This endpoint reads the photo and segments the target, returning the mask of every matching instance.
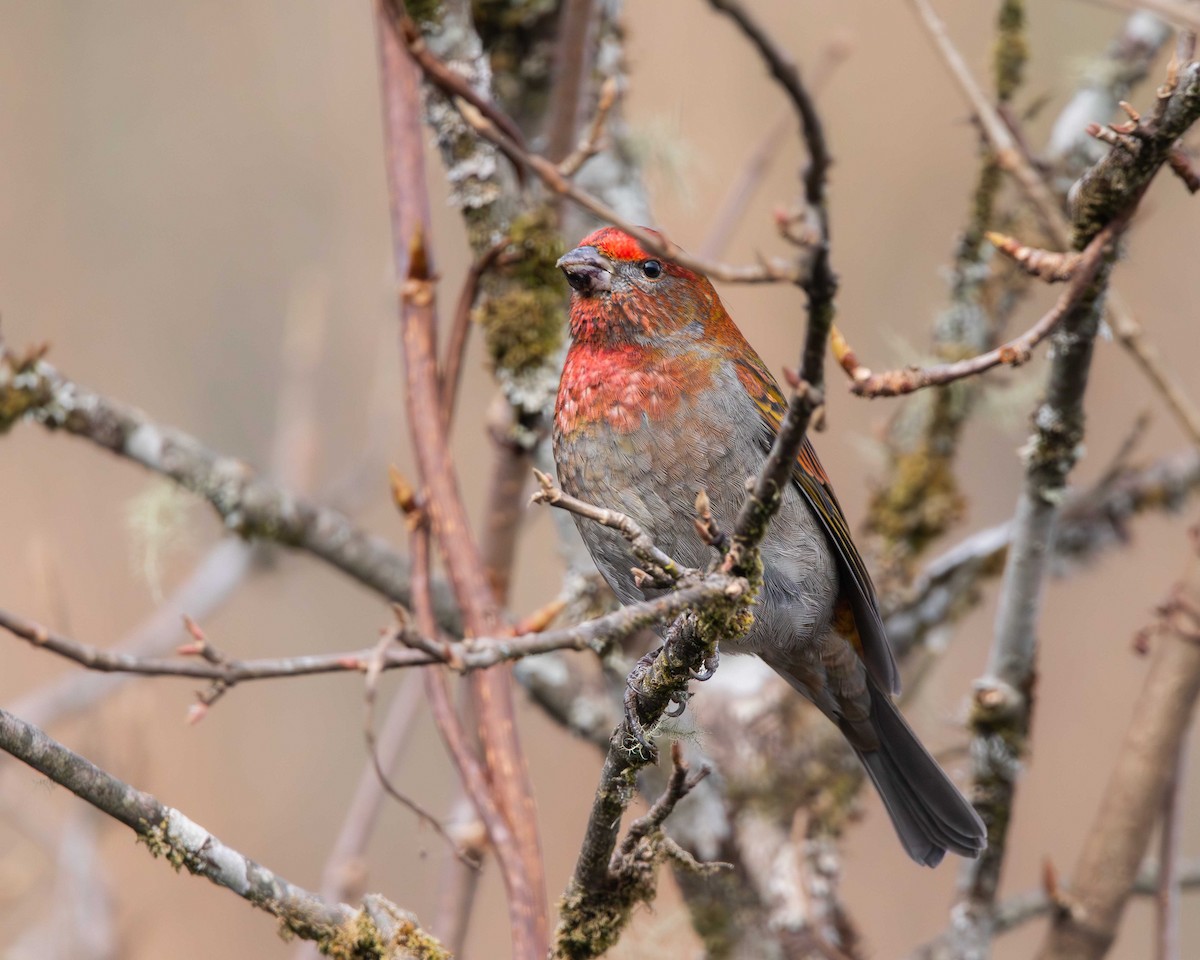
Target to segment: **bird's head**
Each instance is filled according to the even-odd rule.
[[[642,342],[684,333],[699,339],[714,335],[728,318],[709,279],[665,258],[648,252],[637,240],[616,227],[605,227],[590,234],[574,249],[562,256],[557,263],[573,290],[570,316],[572,336],[577,340],[606,341],[617,343]]]

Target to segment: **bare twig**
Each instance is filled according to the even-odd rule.
[[[648,626],[670,620],[684,612],[727,595],[737,579],[714,573],[686,584],[671,593],[568,628],[508,636],[482,637],[444,644],[428,642],[406,646],[391,644],[380,659],[380,670],[401,669],[442,663],[470,673],[531,656],[561,650],[592,650],[599,653]],[[208,680],[230,687],[243,682],[341,672],[366,673],[376,652],[375,646],[346,652],[248,660],[166,659],[85,645],[11,612],[0,610],[0,627],[30,643],[94,671],[148,676],[168,676]],[[400,630],[394,636],[403,643],[410,635]]]
[[[502,114],[494,104],[480,111],[467,95],[479,99],[465,82],[437,60],[422,43],[418,63],[430,79],[452,94],[452,101],[468,124],[481,138],[499,148],[519,170],[527,169],[539,178],[553,195],[565,197],[600,220],[619,226],[642,244],[646,249],[715,280],[746,283],[797,282],[802,276],[794,265],[780,258],[768,259],[755,266],[733,266],[692,257],[672,242],[623,217],[606,203],[574,185],[557,164],[543,156],[529,152],[519,140],[512,137],[495,117]],[[409,33],[405,39],[414,42]]]
[[[1153,386],[1162,396],[1178,422],[1195,445],[1200,446],[1200,410],[1176,377],[1167,370],[1157,349],[1147,337],[1141,324],[1129,308],[1114,293],[1110,292],[1108,318],[1114,334],[1123,347],[1129,352],[1138,366]]]
[[[823,403],[823,363],[834,315],[837,279],[831,267],[829,221],[826,205],[826,187],[831,158],[820,116],[794,62],[738,0],[709,0],[713,8],[728,15],[757,50],[773,76],[786,93],[800,122],[801,133],[809,158],[802,175],[804,198],[814,220],[816,235],[811,246],[811,261],[808,271],[794,281],[806,292],[808,317],[798,382],[776,439],[750,493],[744,501],[733,529],[731,548],[725,559],[725,569],[736,571],[748,548],[753,549],[778,505],[782,490],[786,488],[810,422]]]
[[[390,770],[395,764],[409,739],[420,701],[421,680],[417,672],[409,675],[395,692],[376,738],[373,754],[361,773],[338,834],[322,871],[321,895],[333,900],[352,901],[365,893],[366,869],[363,859],[383,804],[384,788],[377,769]]]
[[[721,256],[735,228],[744,216],[752,195],[761,182],[784,139],[792,129],[794,121],[793,112],[789,109],[781,114],[769,127],[746,158],[739,173],[728,190],[717,213],[712,217],[707,235],[699,250],[699,255],[707,259],[715,259]],[[821,59],[812,73],[808,86],[815,97],[832,75],[836,67],[850,55],[852,45],[844,40],[834,40],[826,46]]]
[[[1200,692],[1200,566],[1192,555],[1184,578],[1167,596],[1151,629],[1156,652],[1097,816],[1088,833],[1074,875],[1071,897],[1078,909],[1056,915],[1038,956],[1043,960],[1083,960],[1101,957],[1110,945],[1171,782],[1173,772]],[[1198,533],[1192,530],[1193,546]],[[1170,873],[1168,864],[1159,867]]]
[[[568,178],[573,176],[590,159],[598,154],[603,148],[603,133],[610,113],[616,103],[618,90],[615,79],[609,76],[601,85],[597,105],[590,124],[583,138],[573,151],[560,163],[560,171]]]
[[[1082,252],[1071,273],[1070,281],[1055,305],[1022,335],[995,349],[964,360],[921,368],[916,367],[873,373],[858,365],[853,353],[841,339],[842,349],[837,351],[838,361],[851,379],[850,391],[856,395],[870,398],[898,396],[931,386],[942,386],[1002,365],[1018,366],[1029,361],[1035,348],[1058,327],[1087,293],[1106,258],[1112,255],[1112,245],[1118,240],[1132,212],[1131,208],[1125,216],[1105,227]]]
[[[631,517],[617,511],[599,507],[580,500],[562,491],[548,474],[535,469],[534,473],[541,488],[532,495],[532,502],[554,506],[617,531],[627,540],[634,556],[646,566],[648,575],[659,585],[666,586],[676,583],[687,571],[680,568],[672,558],[654,544],[652,540]]]
[[[471,323],[471,314],[479,294],[479,285],[484,274],[495,264],[509,244],[509,239],[505,237],[487,249],[473,260],[463,281],[459,296],[440,374],[440,405],[443,429],[448,430],[453,417]]]
[[[566,176],[570,176],[587,158],[582,150],[568,163],[568,153],[574,145],[587,90],[587,75],[591,67],[590,36],[595,27],[594,0],[566,0],[560,5],[558,37],[554,53],[554,72],[547,118],[546,153],[550,159],[560,162]],[[602,106],[597,115],[607,113],[616,95],[613,89],[607,106]]]
[[[1173,34],[1172,29],[1160,19],[1143,11],[1138,11],[1127,18],[1104,54],[1088,64],[1075,93],[1059,113],[1049,137],[1045,154],[1071,181],[1084,168],[1097,160],[1103,152],[1099,145],[1083,131],[1087,123],[1111,117],[1136,84],[1147,76],[1160,51]]]

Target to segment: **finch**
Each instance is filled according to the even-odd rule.
[[[647,251],[624,231],[609,226],[594,232],[557,262],[572,289],[569,346],[556,403],[553,438],[559,482],[568,494],[630,515],[676,562],[703,568],[710,553],[693,524],[696,493],[705,490],[717,521],[732,522],[744,497],[746,478],[760,467],[780,428],[786,404],[773,376],[736,327],[708,278]],[[873,586],[817,454],[806,440],[777,513],[760,546],[764,575],[749,633],[726,652],[755,653],[835,723],[859,757],[882,799],[906,852],[921,865],[936,866],[947,851],[974,858],[987,846],[983,822],[911,730],[890,698],[899,688],[898,672],[879,613]],[[616,531],[576,517],[578,529],[602,575],[623,603],[635,603],[648,596],[635,582],[625,541]]]

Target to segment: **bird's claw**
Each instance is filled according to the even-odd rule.
[[[684,713],[690,694],[686,692],[682,692],[672,699],[671,704],[664,712],[665,716],[673,718],[679,717]]]
[[[633,741],[629,749],[639,748],[652,762],[657,760],[657,749],[651,741],[639,717],[639,695],[642,680],[650,669],[662,647],[651,651],[639,659],[627,678],[627,685],[623,700],[624,704],[624,722],[627,739]]]
[[[710,680],[714,676],[719,665],[720,658],[719,649],[714,648],[713,653],[704,659],[701,670],[691,672],[692,679],[700,682],[704,682]]]

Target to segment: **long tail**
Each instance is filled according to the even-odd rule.
[[[940,862],[947,850],[971,858],[978,856],[987,845],[985,826],[976,812],[918,739],[888,695],[877,689],[872,681],[870,722],[880,743],[877,750],[856,750],[881,797],[902,843],[909,855],[917,862],[932,867]]]

